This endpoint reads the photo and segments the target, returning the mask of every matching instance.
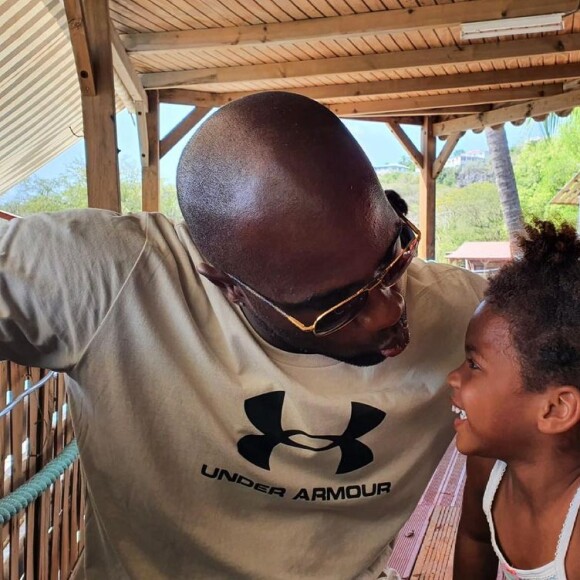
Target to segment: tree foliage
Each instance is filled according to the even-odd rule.
[[[558,192],[580,169],[580,110],[576,109],[566,122],[559,124],[555,133],[549,138],[527,142],[515,152],[515,171],[524,215],[527,220],[533,217],[575,223],[579,206],[550,205],[551,200]]]
[[[72,163],[58,176],[51,178],[42,178],[33,176],[23,181],[17,188],[17,195],[13,196],[12,201],[5,201],[0,198],[0,209],[22,216],[40,212],[48,212],[87,207],[88,203],[85,166],[81,159],[77,159]],[[141,177],[139,169],[122,161],[121,166],[121,200],[123,213],[137,212],[141,210]],[[162,181],[160,197],[160,210],[173,219],[181,219],[181,214],[178,206],[175,186]]]
[[[497,189],[494,183],[482,182],[471,184],[461,188],[439,183],[437,189],[436,222],[436,260],[445,261],[445,254],[454,250],[466,241],[493,241],[507,239],[507,234],[504,224]],[[409,204],[409,218],[418,224],[419,214],[419,174],[392,173],[381,176],[381,183],[385,189],[395,189]]]

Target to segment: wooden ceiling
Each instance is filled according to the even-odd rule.
[[[291,90],[319,100],[340,116],[419,123],[424,115],[434,116],[434,133],[441,136],[521,118],[521,114],[540,117],[552,111],[565,112],[580,102],[580,96],[574,81],[580,78],[580,11],[579,0],[169,0],[160,3],[149,0],[110,0],[111,19],[146,90],[158,89],[161,102],[196,104],[205,107],[218,106],[249,93],[266,90]],[[466,41],[460,38],[461,23],[535,15],[564,13],[563,31]]]
[[[290,90],[315,98],[343,117],[362,118],[385,121],[397,129],[399,123],[422,123],[426,114],[433,120],[433,132],[441,137],[511,121],[519,122],[528,117],[541,118],[551,111],[564,114],[580,103],[580,0],[109,0],[117,110],[124,106],[140,114],[147,110],[147,91],[158,91],[161,102],[194,104],[200,113],[254,91]],[[0,13],[0,194],[82,137],[81,93],[75,63],[82,42],[74,42],[79,22],[70,17],[71,7],[80,6],[81,0],[10,0]],[[564,13],[564,30],[557,32],[467,41],[461,39],[460,23],[555,13]],[[145,114],[137,115],[143,162],[147,165]],[[85,11],[91,10],[95,0],[82,0]]]

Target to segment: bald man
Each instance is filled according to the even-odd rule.
[[[413,260],[420,232],[391,208],[366,156],[338,118],[313,100],[285,93],[264,93],[232,102],[208,119],[187,145],[178,167],[177,188],[185,224],[174,224],[159,214],[118,215],[94,209],[23,218],[0,226],[0,355],[20,363],[66,371],[72,415],[88,486],[86,548],[75,578],[98,579],[337,579],[378,577],[386,564],[390,543],[413,509],[452,436],[452,415],[445,385],[445,374],[462,360],[466,324],[483,291],[483,279],[453,267]]]

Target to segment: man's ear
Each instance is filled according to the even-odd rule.
[[[552,386],[547,389],[544,395],[538,418],[538,427],[541,432],[547,434],[560,434],[571,430],[580,423],[580,390],[574,386]]]
[[[196,268],[200,275],[202,275],[215,285],[223,292],[229,302],[236,304],[240,304],[244,302],[244,295],[233,279],[222,271],[209,264],[202,262]]]

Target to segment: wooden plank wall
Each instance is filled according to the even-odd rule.
[[[411,579],[416,580],[428,578],[434,580],[452,580],[452,561],[455,538],[461,507],[462,492],[465,481],[465,457],[458,453],[453,441],[447,450],[424,493],[417,507],[397,537],[388,566],[396,569],[404,580]]]
[[[0,568],[0,580],[18,580],[22,577],[41,580],[62,580],[67,579],[84,546],[84,485],[78,459],[47,491],[25,510],[18,514],[1,528],[1,538],[3,559]],[[65,393],[64,376],[59,374],[23,400],[8,414],[0,419],[0,455],[4,472],[2,496],[17,488],[61,452],[74,436]],[[50,371],[27,368],[3,360],[0,364],[0,410],[25,391],[25,380],[32,386]]]

